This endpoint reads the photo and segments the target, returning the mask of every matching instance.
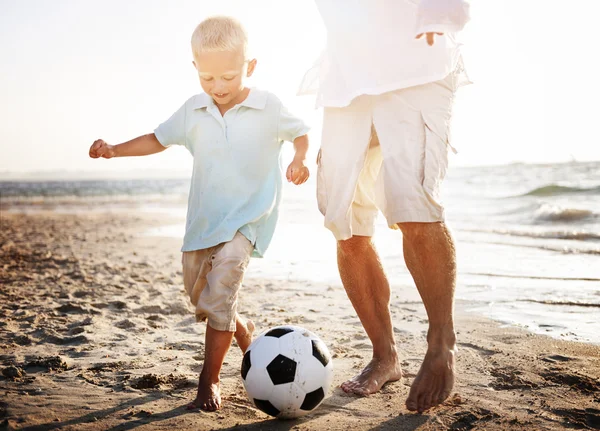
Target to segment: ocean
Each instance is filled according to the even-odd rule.
[[[456,240],[458,263],[457,300],[464,304],[463,311],[487,316],[506,325],[517,325],[530,331],[560,338],[600,344],[600,190],[600,161],[540,165],[520,164],[483,167],[451,167],[442,194],[446,209],[446,218]],[[33,212],[43,209],[66,213],[93,211],[128,211],[161,212],[181,221],[148,231],[146,235],[182,238],[189,181],[185,179],[124,180],[0,181],[0,207],[2,211]],[[252,259],[247,277],[273,278],[331,285],[341,285],[337,271],[334,238],[322,225],[322,218],[317,209],[314,178],[300,188],[286,183],[280,219],[272,244],[264,259]],[[393,306],[397,302],[419,302],[418,294],[403,262],[401,233],[387,228],[385,220],[380,217],[374,239],[392,286]]]

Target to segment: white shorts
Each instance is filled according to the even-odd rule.
[[[458,79],[454,73],[443,80],[373,96],[365,94],[354,99],[349,106],[341,108],[325,108],[321,149],[318,156],[317,193],[319,208],[325,219],[325,226],[332,231],[337,240],[345,240],[354,235],[372,237],[378,210],[382,212],[391,228],[398,228],[398,223],[409,222],[436,222],[444,220],[444,211],[439,196],[440,185],[447,171],[451,112]]]

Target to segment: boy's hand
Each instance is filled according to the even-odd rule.
[[[298,185],[302,184],[307,181],[310,175],[309,170],[305,165],[304,160],[300,160],[294,159],[287,168],[286,177],[288,181]]]
[[[114,146],[108,144],[100,138],[94,142],[90,148],[89,153],[90,158],[100,158],[100,157],[108,159],[116,156]]]

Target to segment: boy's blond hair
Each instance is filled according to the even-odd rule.
[[[234,18],[226,16],[214,16],[206,19],[197,26],[192,35],[191,42],[193,55],[196,60],[201,52],[212,52],[227,51],[232,52],[239,51],[246,59],[248,41],[247,34],[244,28],[240,22]]]

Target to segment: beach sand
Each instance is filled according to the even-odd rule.
[[[256,409],[246,397],[240,375],[242,354],[234,344],[222,371],[223,409],[212,413],[185,410],[186,404],[194,398],[198,374],[202,366],[205,325],[195,323],[192,308],[183,292],[178,239],[143,236],[143,232],[168,222],[164,215],[121,213],[58,214],[44,211],[31,215],[2,213],[0,235],[0,429],[59,430],[206,430],[215,429],[264,430],[415,430],[600,429],[600,346],[556,340],[497,323],[466,312],[467,303],[456,303],[458,341],[457,384],[448,402],[423,414],[410,413],[403,404],[426,349],[426,316],[421,302],[405,300],[413,295],[414,286],[393,286],[391,308],[405,375],[402,380],[385,386],[381,392],[368,397],[347,396],[338,386],[359,371],[370,360],[371,346],[340,284],[301,283],[247,278],[240,296],[240,312],[255,322],[258,332],[276,325],[295,324],[319,334],[334,356],[335,378],[330,396],[313,414],[295,421],[278,421]]]

